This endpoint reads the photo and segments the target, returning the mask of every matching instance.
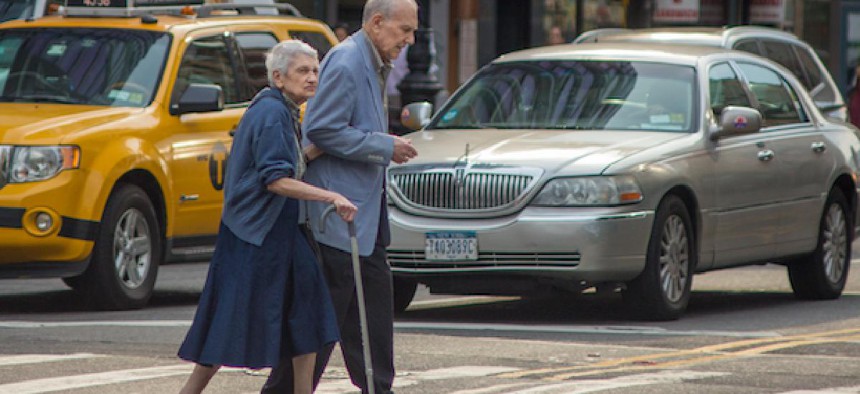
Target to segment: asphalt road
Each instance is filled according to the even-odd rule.
[[[433,296],[423,293],[396,322],[397,393],[474,394],[515,393],[860,393],[860,262],[854,262],[845,294],[839,300],[815,302],[794,300],[783,267],[766,265],[713,272],[695,277],[693,298],[686,316],[675,322],[639,322],[626,319],[618,294],[586,294],[581,296],[536,299]],[[58,280],[0,280],[0,393],[176,393],[192,367],[174,356],[189,324],[205,277],[206,264],[163,266],[150,308],[138,311],[93,312]],[[257,393],[268,372],[231,369],[219,372],[206,393]],[[335,356],[318,393],[357,393],[348,381],[340,356]]]

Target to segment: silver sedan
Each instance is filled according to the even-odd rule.
[[[857,214],[858,137],[856,128],[824,118],[793,75],[772,61],[742,52],[716,48],[631,44],[585,44],[539,48],[504,55],[479,71],[431,118],[427,103],[412,104],[403,111],[403,123],[421,130],[408,135],[420,154],[414,162],[390,168],[388,184],[392,239],[388,252],[395,279],[395,305],[404,310],[413,297],[416,283],[424,283],[436,294],[524,294],[554,290],[580,291],[593,287],[620,292],[636,318],[659,320],[680,318],[689,303],[693,273],[758,263],[785,264],[794,293],[802,299],[831,299],[840,297],[847,277]]]

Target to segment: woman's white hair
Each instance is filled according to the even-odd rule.
[[[383,17],[387,19],[391,17],[396,4],[403,2],[411,4],[417,8],[418,6],[415,0],[368,0],[365,4],[363,11],[362,22],[364,24],[370,21],[371,17],[376,13],[380,13]]]
[[[292,62],[297,55],[304,55],[317,58],[318,52],[308,44],[302,41],[294,39],[290,39],[281,42],[276,45],[267,53],[265,63],[267,71],[268,82],[271,87],[275,87],[273,72],[276,70],[283,74],[287,73]]]

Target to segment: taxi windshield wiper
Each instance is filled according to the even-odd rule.
[[[68,104],[83,104],[84,102],[74,98],[66,96],[48,95],[27,95],[25,96],[0,96],[0,101],[5,102],[44,102]]]

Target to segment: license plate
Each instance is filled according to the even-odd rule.
[[[462,231],[460,232],[438,232],[426,233],[425,248],[425,259],[433,261],[454,261],[477,260],[478,256],[478,249],[476,232]]]

